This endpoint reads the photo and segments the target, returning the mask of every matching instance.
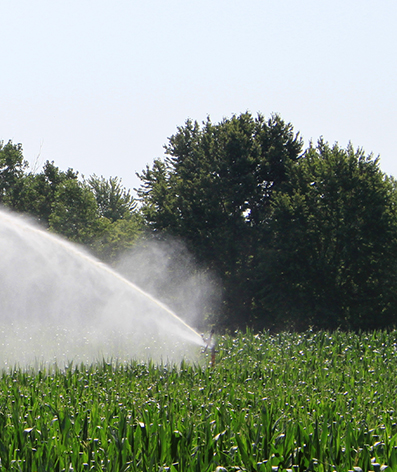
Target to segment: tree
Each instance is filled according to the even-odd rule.
[[[274,197],[272,218],[273,246],[274,252],[268,275],[272,280],[263,281],[263,285],[271,283],[272,291],[262,298],[262,307],[272,307],[274,318],[300,329],[305,329],[312,325],[318,328],[366,329],[383,328],[393,326],[397,320],[395,309],[397,298],[397,238],[396,189],[393,181],[385,176],[379,169],[379,161],[371,155],[367,156],[360,149],[355,151],[351,145],[345,150],[336,145],[331,147],[321,139],[316,147],[310,146],[301,160],[291,171],[289,180]]]
[[[95,256],[106,262],[111,264],[118,260],[123,253],[134,247],[138,240],[143,234],[143,223],[142,218],[139,212],[134,212],[129,218],[117,220],[113,222],[106,218],[99,218],[102,223],[101,231],[97,231],[95,237],[91,242],[90,247]]]
[[[88,187],[76,180],[72,179],[61,183],[57,188],[51,214],[49,218],[50,228],[57,233],[64,236],[72,241],[85,244],[89,244],[93,239],[97,233],[102,231],[101,224],[98,215],[98,208],[94,196]]]
[[[23,158],[22,145],[9,142],[5,145],[0,141],[0,202],[15,211],[31,215],[45,227],[75,242],[85,244],[97,257],[112,263],[121,253],[134,245],[143,229],[143,219],[130,192],[121,185],[121,179],[114,177],[107,180],[102,177],[98,178],[95,174],[86,181],[79,182],[78,173],[69,168],[66,172],[60,170],[53,162],[47,161],[40,172],[26,172],[28,164]]]
[[[230,327],[253,322],[251,316],[254,297],[252,279],[256,278],[256,272],[258,248],[264,243],[271,208],[270,204],[272,195],[286,179],[290,168],[299,158],[303,146],[299,136],[294,134],[292,126],[274,115],[267,121],[261,114],[254,118],[248,112],[213,125],[209,118],[202,126],[189,120],[169,140],[169,144],[165,148],[167,157],[164,161],[156,160],[152,168],[147,167],[139,176],[142,182],[138,194],[142,203],[142,211],[147,223],[155,233],[165,232],[182,238],[196,256],[198,261],[206,265],[223,280],[224,300],[223,314],[225,323]]]
[[[114,262],[120,254],[134,245],[142,232],[143,223],[141,215],[135,209],[136,205],[129,191],[122,188],[118,177],[107,180],[93,176],[86,182],[80,182],[76,179],[65,179],[58,185],[54,198],[49,219],[51,229],[72,241],[83,244],[88,247],[94,255],[109,263]]]
[[[97,177],[94,173],[85,183],[94,195],[97,205],[99,218],[101,222],[101,231],[97,231],[96,235],[91,244],[91,249],[96,256],[109,263],[113,263],[124,252],[134,246],[138,239],[142,235],[143,225],[143,221],[140,213],[137,209],[137,205],[129,190],[122,186],[121,178],[111,177],[106,180],[103,176]]]
[[[24,170],[27,166],[27,162],[23,158],[22,144],[13,144],[11,140],[8,143],[4,145],[4,141],[0,141],[0,204],[10,205],[18,196],[18,192],[20,191],[21,184],[21,180],[24,174]]]
[[[86,182],[86,183],[93,193],[97,203],[100,216],[107,218],[113,222],[117,221],[117,220],[129,218],[136,208],[136,203],[129,190],[122,186],[121,179],[115,177],[111,177],[107,180],[102,176],[98,178],[94,173]]]
[[[9,202],[9,206],[18,212],[27,213],[35,217],[42,225],[49,226],[49,221],[56,198],[58,187],[63,183],[70,180],[77,182],[78,177],[78,173],[70,169],[65,172],[56,167],[53,162],[45,161],[42,172],[36,173],[31,172],[24,175],[20,180],[18,197]]]

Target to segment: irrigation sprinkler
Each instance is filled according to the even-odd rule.
[[[206,344],[205,349],[204,347],[203,353],[206,353],[208,349],[211,353],[211,367],[215,367],[216,357],[216,353],[218,352],[216,349],[216,342],[214,334],[216,330],[212,329],[210,335],[207,339],[202,335],[203,339]]]

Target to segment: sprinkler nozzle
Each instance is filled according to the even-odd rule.
[[[215,356],[218,351],[216,349],[216,343],[214,337],[215,330],[213,328],[208,339],[204,339],[204,335],[202,335],[203,339],[206,344],[205,349],[204,347],[203,353],[206,353],[208,349],[211,351],[211,366],[214,367],[216,358]]]

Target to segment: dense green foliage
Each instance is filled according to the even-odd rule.
[[[22,145],[20,144],[15,145],[10,141],[6,144],[2,141],[0,141],[0,204],[7,204],[14,199],[18,195],[18,191],[20,187],[20,182],[27,164],[27,163],[23,158]]]
[[[164,161],[156,160],[151,170],[148,166],[140,176],[142,185],[138,193],[143,203],[142,210],[148,224],[155,231],[169,233],[184,240],[200,262],[214,270],[222,281],[224,304],[222,310],[223,320],[226,325],[243,325],[252,321],[252,313],[257,287],[254,282],[258,275],[258,248],[263,247],[269,235],[268,224],[271,214],[272,195],[279,190],[288,177],[289,171],[298,159],[302,149],[302,142],[293,132],[291,125],[284,123],[277,115],[266,121],[260,114],[255,120],[248,112],[225,120],[215,125],[209,120],[201,126],[188,120],[169,141],[166,151],[168,158]]]
[[[181,367],[134,363],[116,366],[106,362],[89,366],[70,366],[65,370],[14,370],[2,374],[0,381],[0,470],[11,471],[181,471],[297,471],[373,471],[397,468],[396,390],[397,386],[397,332],[375,331],[371,334],[329,333],[325,332],[277,335],[244,333],[219,339],[216,366],[211,366],[203,356],[196,366],[182,363]]]
[[[278,193],[273,201],[272,230],[272,248],[274,252],[269,272],[273,293],[265,299],[266,305],[270,307],[275,318],[286,309],[289,317],[295,321],[295,326],[306,328],[311,325],[318,328],[335,329],[373,329],[395,325],[397,318],[397,232],[396,191],[393,182],[380,171],[377,160],[350,146],[344,151],[335,144],[332,148],[321,140],[316,147],[310,147],[294,169],[282,192]]]
[[[56,167],[53,162],[46,161],[41,172],[27,172],[27,165],[22,156],[22,147],[9,142],[4,146],[0,143],[0,203],[18,212],[28,214],[34,218],[43,226],[77,243],[84,244],[97,256],[108,262],[112,262],[120,253],[133,245],[142,231],[142,219],[136,210],[136,204],[130,192],[123,187],[120,179],[111,177],[107,180],[94,174],[86,181],[79,181],[78,172],[69,169],[65,172]]]
[[[377,160],[350,146],[345,150],[336,145],[332,147],[322,141],[302,152],[302,143],[291,127],[276,116],[266,122],[260,114],[256,119],[246,113],[213,125],[209,120],[201,126],[190,121],[169,139],[165,161],[158,160],[141,174],[142,185],[139,194],[143,204],[142,211],[149,226],[156,232],[176,235],[186,241],[198,260],[216,271],[221,281],[224,302],[217,322],[225,327],[248,326],[277,330],[288,329],[304,330],[313,327],[317,329],[368,329],[394,327],[397,321],[397,228],[396,189],[393,181],[382,174]]]

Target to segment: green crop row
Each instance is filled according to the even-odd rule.
[[[276,336],[246,332],[218,339],[216,365],[211,365],[211,354],[203,353],[195,366],[184,362],[180,366],[131,363],[120,365],[105,361],[94,365],[70,366],[64,369],[16,369],[2,372],[0,380],[0,471],[171,471],[175,472],[236,471],[358,471],[397,470],[397,332],[376,332],[369,334],[331,333],[280,334]]]

